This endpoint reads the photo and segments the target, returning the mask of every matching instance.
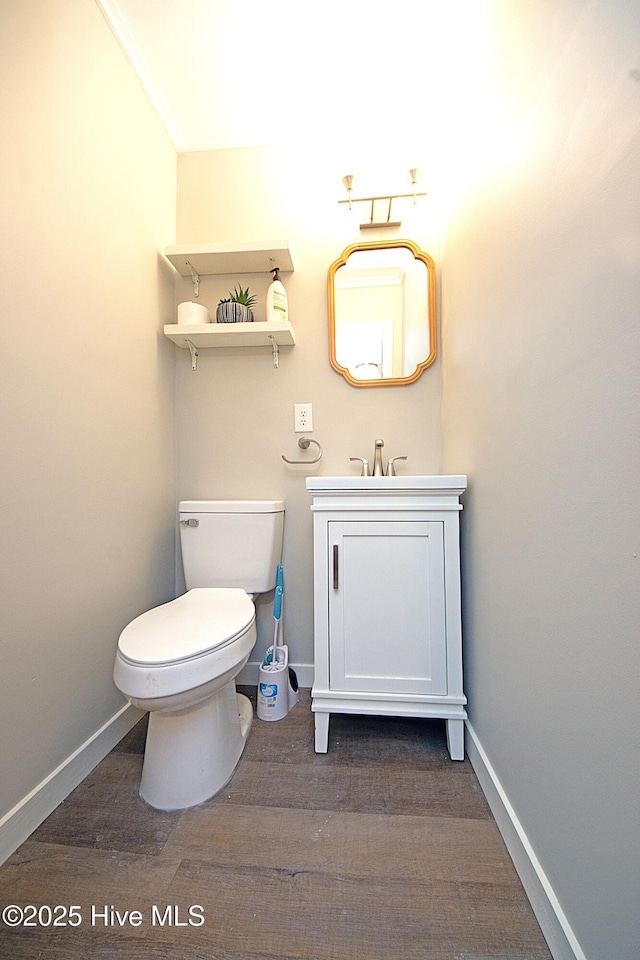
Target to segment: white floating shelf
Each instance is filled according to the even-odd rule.
[[[180,324],[165,324],[163,333],[178,346],[185,349],[189,349],[189,341],[198,349],[213,348],[262,346],[274,347],[269,337],[273,337],[277,345],[282,346],[295,344],[295,337],[290,321],[270,321],[266,322],[232,323]]]
[[[167,247],[165,251],[166,256],[182,276],[191,277],[189,262],[197,274],[204,275],[250,273],[267,273],[277,267],[282,273],[291,272],[295,269],[287,240],[268,242],[243,242],[220,244],[203,243],[199,244],[186,244]]]

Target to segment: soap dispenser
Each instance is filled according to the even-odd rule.
[[[271,272],[273,273],[273,280],[268,289],[266,301],[266,312],[268,321],[288,321],[288,302],[285,288],[279,278],[279,268],[275,267]]]

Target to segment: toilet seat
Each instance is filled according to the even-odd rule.
[[[177,598],[143,613],[124,628],[118,643],[118,652],[123,661],[133,666],[166,666],[200,658],[223,648],[245,634],[255,619],[255,608],[248,594],[240,588],[194,588]]]

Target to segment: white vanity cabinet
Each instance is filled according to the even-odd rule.
[[[448,744],[451,759],[464,759],[464,726],[466,699],[463,692],[460,600],[459,527],[460,495],[467,488],[465,476],[424,477],[308,478],[306,484],[313,498],[315,679],[312,691],[316,752],[327,752],[330,713],[375,714],[445,718]]]

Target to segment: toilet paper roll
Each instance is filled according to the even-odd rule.
[[[178,303],[177,312],[177,323],[182,324],[211,323],[209,309],[202,304],[190,301]]]

